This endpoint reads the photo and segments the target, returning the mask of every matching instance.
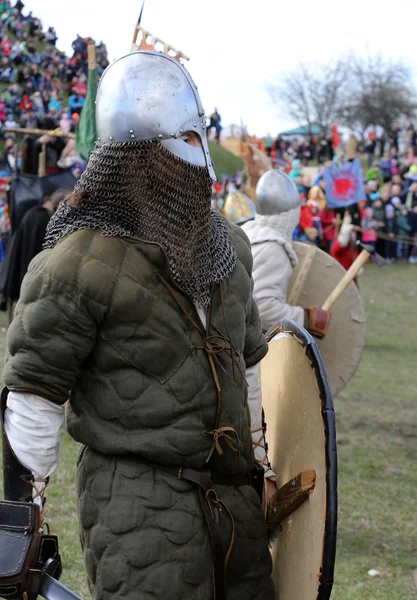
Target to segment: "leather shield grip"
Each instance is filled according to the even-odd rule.
[[[319,306],[315,306],[310,308],[306,308],[305,310],[307,314],[308,322],[307,330],[313,335],[321,340],[326,335],[331,319],[331,313],[323,310]]]

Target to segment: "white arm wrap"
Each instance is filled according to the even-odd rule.
[[[28,393],[9,392],[5,414],[5,431],[12,449],[19,461],[32,472],[35,478],[45,478],[54,472],[58,465],[59,448],[60,444],[59,429],[64,426],[65,408],[36,395]]]

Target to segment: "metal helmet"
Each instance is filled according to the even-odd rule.
[[[257,184],[255,194],[256,213],[263,215],[270,215],[284,213],[301,205],[298,191],[294,183],[286,174],[281,171],[275,170],[269,170],[261,176]]]
[[[215,181],[216,177],[208,146],[205,115],[197,88],[189,73],[179,61],[165,54],[154,51],[137,51],[126,55],[111,63],[104,72],[99,83],[96,101],[96,123],[98,139],[101,143],[122,142],[138,140],[159,139],[161,144],[174,155],[193,165],[207,167],[211,178]],[[195,133],[201,138],[202,148],[194,147],[182,140],[181,135],[189,131]]]
[[[241,192],[236,191],[228,194],[225,201],[223,210],[225,216],[228,221],[236,224],[241,225],[247,221],[253,219],[256,213],[256,209],[255,206],[250,198]]]

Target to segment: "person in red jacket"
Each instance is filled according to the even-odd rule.
[[[333,243],[331,249],[331,256],[335,259],[347,270],[349,269],[358,256],[358,251],[355,246],[356,238],[355,227],[352,223],[351,215],[347,212],[344,217],[340,232],[337,238]]]
[[[299,230],[298,241],[305,242],[316,243],[317,238],[319,233],[317,228],[315,227],[312,209],[312,204],[303,204],[300,208],[300,213]]]
[[[330,128],[331,132],[331,142],[334,152],[341,144],[341,138],[339,133],[337,129],[337,125],[333,124]]]
[[[334,210],[330,209],[326,206],[319,214],[320,219],[322,228],[324,242],[328,253],[330,253],[332,245],[334,240],[335,230],[336,215]]]
[[[8,36],[6,35],[5,35],[0,43],[1,53],[4,56],[9,56],[11,51],[12,44]]]
[[[27,95],[23,95],[22,100],[19,105],[19,108],[21,112],[25,111],[29,111],[33,109],[33,105],[31,101],[29,99]]]

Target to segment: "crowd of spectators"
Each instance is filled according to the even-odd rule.
[[[263,140],[263,146],[266,153],[274,162],[279,164],[284,161],[290,161],[296,159],[306,166],[313,161],[319,162],[320,164],[332,159],[334,154],[331,135],[324,130],[317,136],[311,135],[290,137],[278,135],[275,140],[268,134]]]
[[[57,34],[53,26],[44,27],[40,19],[31,13],[25,14],[23,1],[0,0],[0,143],[3,149],[0,153],[0,263],[3,257],[5,242],[9,237],[10,225],[6,191],[13,171],[38,175],[41,149],[45,149],[44,173],[46,174],[69,168],[77,179],[85,167],[85,163],[75,150],[75,140],[46,135],[38,136],[27,135],[23,137],[13,131],[18,128],[52,130],[58,128],[65,133],[74,132],[84,105],[87,88],[88,64],[87,44],[95,44],[97,70],[99,77],[108,65],[107,50],[103,42],[96,44],[94,40],[77,35],[72,44],[72,55],[68,56],[56,47]]]
[[[60,126],[63,131],[74,131],[77,124],[84,104],[87,88],[88,63],[87,58],[87,47],[89,43],[96,43],[90,38],[84,38],[78,35],[72,44],[73,54],[68,56],[56,47],[57,35],[53,27],[44,28],[40,20],[30,12],[26,15],[22,14],[23,4],[19,0],[13,7],[9,1],[0,3],[0,136],[4,139],[14,139],[14,134],[3,130],[17,128],[38,128],[50,130]],[[96,47],[96,63],[99,77],[108,64],[106,45],[101,41]],[[15,167],[13,145],[7,141],[2,165],[3,171]]]
[[[361,159],[364,185],[364,198],[347,208],[334,210],[327,207],[326,188],[323,173],[324,165],[318,167],[316,177],[311,177],[311,169],[307,169],[299,158],[289,159],[288,154],[284,159],[277,162],[276,168],[285,171],[294,182],[299,192],[301,200],[300,222],[293,235],[295,240],[315,244],[330,253],[332,245],[347,211],[355,228],[356,238],[374,247],[389,263],[408,260],[410,264],[417,264],[417,158],[411,145],[414,129],[411,124],[407,127],[409,146],[396,145],[395,138],[388,138],[388,146],[381,147],[384,153],[380,156],[374,155],[370,167],[364,147],[360,153],[357,143],[354,150]],[[213,191],[213,206],[222,211],[224,201],[230,190],[244,189],[244,176],[239,174],[232,178],[224,177]],[[394,125],[394,131],[398,128]]]
[[[309,176],[304,176],[301,165],[292,163],[292,171],[300,170],[293,178],[299,191],[302,202],[299,227],[293,235],[296,240],[318,244],[329,253],[339,224],[342,220],[345,212],[349,212],[355,229],[357,238],[370,245],[390,263],[407,259],[412,264],[417,264],[417,165],[406,160],[399,161],[396,156],[385,157],[380,161],[372,165],[370,169],[363,169],[365,195],[363,199],[345,209],[332,210],[327,207],[325,181],[320,171],[312,185]],[[385,168],[388,161],[393,169],[388,172]]]
[[[337,148],[341,142],[336,125],[328,129],[324,129],[317,135],[294,136],[278,135],[274,140],[269,133],[262,141],[262,146],[265,152],[272,160],[274,164],[278,166],[283,162],[290,162],[295,159],[299,160],[302,165],[307,166],[311,164],[322,164],[333,159]],[[375,161],[387,154],[398,156],[403,156],[410,153],[417,157],[417,132],[412,121],[402,128],[396,121],[387,133],[370,127],[363,139],[357,140],[358,150],[366,159],[369,168]]]

